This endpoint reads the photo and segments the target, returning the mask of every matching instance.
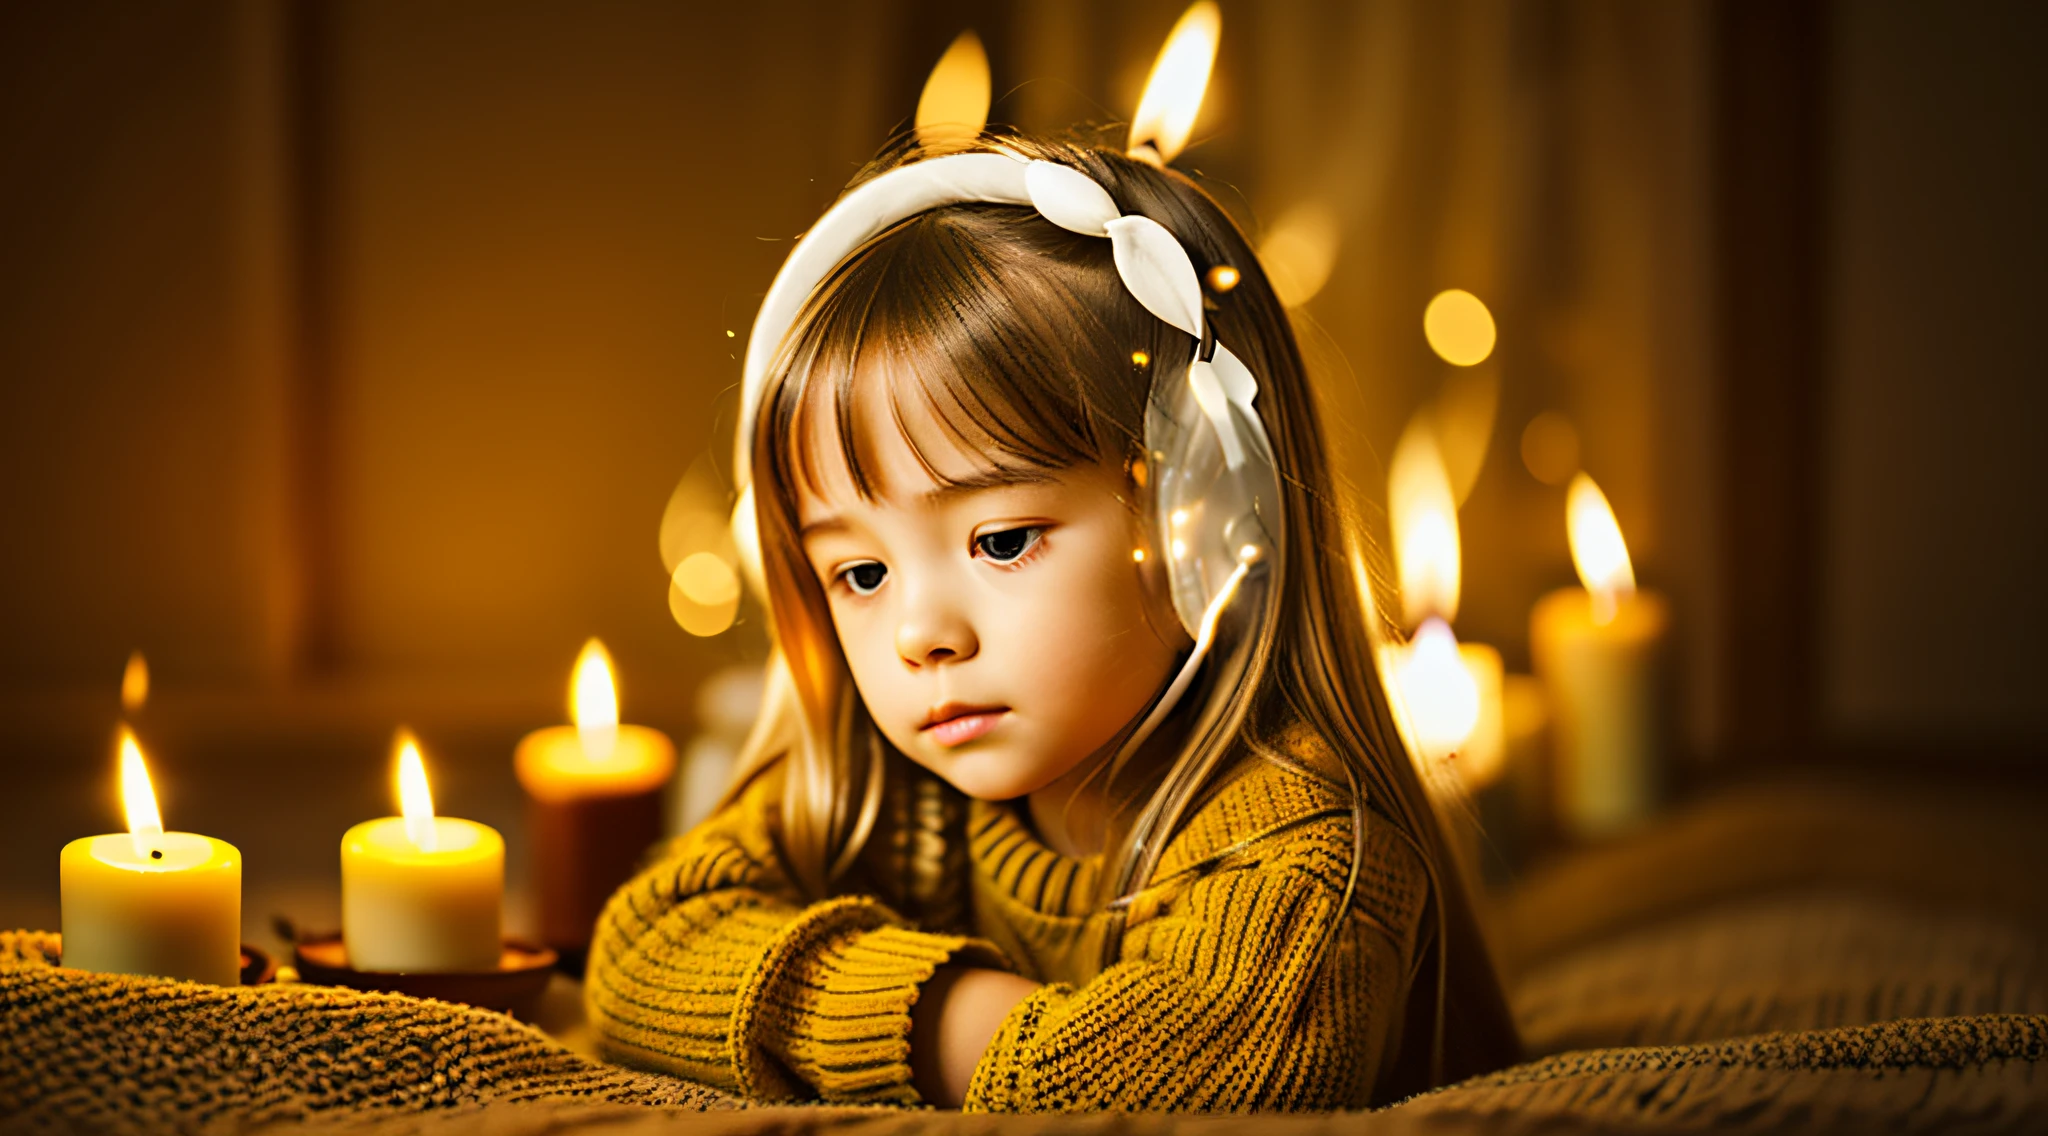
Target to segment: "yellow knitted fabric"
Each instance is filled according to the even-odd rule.
[[[763,776],[734,805],[671,845],[659,861],[615,895],[597,927],[585,997],[607,1057],[762,1098],[917,1104],[909,1062],[910,1011],[922,983],[947,962],[1004,967],[1047,984],[1008,1015],[975,1073],[969,1110],[1184,1110],[1327,1109],[1365,1105],[1401,1020],[1428,889],[1422,862],[1403,838],[1368,814],[1365,863],[1353,898],[1318,966],[1319,946],[1339,912],[1352,851],[1352,815],[1338,792],[1304,771],[1253,758],[1200,808],[1170,844],[1152,881],[1131,906],[1117,964],[1090,976],[1109,916],[1092,908],[1097,860],[1071,860],[1042,845],[1011,806],[973,802],[944,838],[877,833],[875,847],[911,850],[894,861],[894,874],[917,877],[964,840],[974,936],[912,922],[871,894],[805,905],[776,856],[772,833],[781,780]],[[873,878],[875,895],[904,894]]]

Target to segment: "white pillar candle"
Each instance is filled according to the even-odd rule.
[[[341,843],[344,942],[350,966],[363,972],[480,972],[498,969],[502,947],[504,841],[496,830],[472,821],[434,816],[418,744],[401,731],[398,778],[402,815],[368,821],[349,828]]]
[[[1560,589],[1542,598],[1532,613],[1531,642],[1534,665],[1546,688],[1554,731],[1554,807],[1564,832],[1584,839],[1616,834],[1646,818],[1661,800],[1666,774],[1663,750],[1662,646],[1669,622],[1668,606],[1658,594],[1636,591],[1626,548],[1607,502],[1590,478],[1581,473],[1571,486],[1568,521],[1574,560],[1585,587]]]
[[[63,966],[89,971],[158,976],[225,985],[239,984],[242,856],[234,846],[200,834],[164,832],[142,757],[133,735],[124,730],[120,741],[123,794],[131,831],[71,840],[60,853],[60,876]]]

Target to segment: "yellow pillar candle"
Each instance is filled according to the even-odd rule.
[[[515,751],[515,772],[523,788],[536,799],[562,800],[645,793],[662,789],[674,772],[676,762],[674,744],[664,732],[647,727],[621,723],[605,731],[608,757],[593,757],[588,732],[575,726],[547,727],[525,735]]]
[[[528,734],[516,748],[515,770],[523,787],[536,798],[551,800],[644,793],[664,786],[675,771],[675,747],[667,735],[658,730],[619,722],[617,686],[609,656],[599,639],[587,641],[571,674],[571,715],[574,725],[547,727]]]
[[[62,965],[80,970],[166,977],[224,985],[240,983],[241,855],[234,846],[207,836],[164,830],[139,747],[125,727],[120,738],[121,781],[129,832],[71,840],[60,853]]]
[[[397,783],[402,815],[363,822],[348,830],[341,843],[343,935],[350,966],[363,972],[480,972],[498,969],[502,946],[504,843],[498,831],[473,821],[435,816],[421,755],[409,732],[399,734]]]
[[[1531,639],[1533,662],[1546,688],[1554,730],[1554,809],[1565,833],[1582,838],[1597,838],[1623,831],[1650,815],[1664,791],[1662,646],[1669,622],[1668,606],[1658,594],[1637,591],[1626,547],[1606,499],[1590,478],[1581,473],[1572,483],[1568,503],[1568,526],[1574,561],[1584,587],[1561,589],[1542,598],[1532,613]]]
[[[1505,743],[1503,709],[1504,666],[1499,651],[1489,645],[1474,643],[1459,643],[1459,658],[1477,693],[1478,713],[1472,731],[1454,758],[1460,781],[1468,793],[1476,793],[1499,780],[1505,766]]]

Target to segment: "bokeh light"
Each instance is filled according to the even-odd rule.
[[[1280,215],[1269,228],[1259,248],[1259,256],[1278,298],[1284,306],[1291,308],[1306,304],[1324,287],[1335,264],[1341,240],[1340,226],[1334,214],[1320,203],[1311,201],[1297,205]]]
[[[124,710],[129,713],[134,713],[142,709],[147,701],[150,690],[150,676],[148,666],[142,652],[136,649],[131,654],[125,666],[121,684],[121,699]]]
[[[1544,484],[1558,486],[1566,484],[1580,469],[1580,445],[1577,431],[1570,420],[1558,411],[1546,411],[1529,420],[1522,433],[1520,447],[1524,464],[1532,476]]]
[[[704,637],[718,635],[731,627],[737,615],[741,592],[737,570],[723,557],[713,552],[698,552],[685,557],[672,574],[669,591],[669,604],[672,615],[683,629],[693,635]]]
[[[1487,359],[1494,349],[1497,333],[1492,314],[1478,297],[1461,289],[1450,289],[1440,293],[1431,300],[1425,311],[1424,320],[1425,335],[1432,349],[1447,362],[1460,366],[1473,366]]]

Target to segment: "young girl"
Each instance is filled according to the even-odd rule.
[[[1391,721],[1368,641],[1368,611],[1295,338],[1250,246],[1215,202],[1184,177],[1114,152],[1006,139],[965,155],[904,152],[868,171],[801,243],[764,303],[750,346],[739,449],[774,642],[768,701],[727,802],[613,898],[595,933],[586,999],[607,1056],[765,1099],[930,1103],[979,1109],[1335,1109],[1383,1101],[1514,1061],[1515,1035],[1428,802]]]

